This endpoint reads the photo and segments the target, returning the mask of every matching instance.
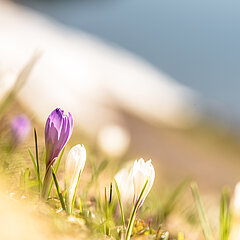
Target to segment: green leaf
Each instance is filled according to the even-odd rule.
[[[189,179],[186,179],[177,186],[174,190],[170,196],[167,200],[166,203],[163,208],[163,216],[165,220],[168,215],[169,215],[174,208],[177,202],[179,202],[179,200],[182,195],[186,189],[189,185],[190,181]]]
[[[55,171],[57,174],[58,169],[64,153],[65,149],[65,147],[64,147],[60,154],[60,155],[56,163],[55,164]],[[50,184],[47,196],[47,199],[49,197],[51,192],[53,183],[53,179],[52,179]]]
[[[34,127],[34,132],[35,146],[36,158],[36,162],[37,174],[39,185],[39,193],[41,190],[42,183],[41,180],[40,174],[39,159],[38,148],[37,133],[35,128]]]
[[[100,165],[98,169],[98,172],[101,172],[105,169],[109,162],[108,160],[103,160]]]
[[[61,205],[63,210],[66,210],[65,204],[63,198],[59,185],[57,179],[55,172],[53,167],[51,165],[51,169],[52,173],[56,188],[59,198]]]
[[[28,151],[34,166],[35,172],[36,170],[36,176],[38,172],[37,170],[37,167],[35,161],[35,160],[31,151],[29,147],[28,150]]]
[[[120,205],[121,217],[123,229],[124,232],[125,228],[125,218],[122,204],[121,197],[118,185],[116,180],[114,178],[115,184],[115,186],[117,193],[119,204]]]
[[[227,240],[229,239],[230,225],[230,216],[229,205],[230,199],[229,194],[229,190],[225,188],[226,189],[223,189],[221,197],[220,212],[220,240]]]
[[[29,190],[29,183],[30,173],[29,168],[27,168],[24,173],[24,186],[25,192],[28,192]]]
[[[142,197],[148,183],[148,180],[146,180],[146,181],[139,197],[138,198],[137,202],[134,207],[134,208],[130,217],[130,219],[127,230],[126,240],[129,240],[130,239],[133,226],[137,210],[139,206],[142,199]]]
[[[109,162],[108,160],[103,160],[105,161],[102,161],[95,174],[94,178],[97,179],[99,175],[107,166]]]
[[[112,202],[112,182],[111,181],[110,186],[109,197],[110,195],[109,200],[108,206],[109,205],[110,206]]]
[[[78,197],[76,201],[78,206],[79,211],[80,211],[81,214],[83,211],[82,201],[80,197]]]
[[[202,203],[200,199],[198,188],[196,183],[192,183],[191,186],[191,188],[193,196],[197,209],[201,224],[204,235],[206,240],[212,240],[214,239],[211,231],[209,223],[206,217],[204,209]]]
[[[74,207],[76,196],[77,190],[79,183],[81,174],[81,170],[78,177],[78,178],[76,187],[74,191],[73,200],[72,198],[72,203],[70,203],[71,205],[71,215]]]
[[[105,214],[106,220],[105,227],[106,231],[105,232],[108,237],[110,234],[109,223],[109,219],[108,206],[107,195],[106,186],[105,188],[105,196],[104,194],[105,198]]]
[[[95,171],[94,168],[95,170],[95,165],[92,165],[93,171],[92,177],[87,186],[86,187],[85,194],[87,195],[88,192],[93,183],[96,182],[100,174],[107,166],[109,162],[108,160],[103,160],[105,161],[102,161],[98,168]]]

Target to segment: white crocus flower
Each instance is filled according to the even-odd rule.
[[[133,199],[134,203],[134,207],[132,212],[131,213],[129,222],[126,234],[126,240],[130,240],[131,235],[136,214],[138,210],[142,205],[145,199],[152,187],[155,177],[155,171],[153,166],[151,163],[151,159],[146,162],[141,158],[141,159],[135,161],[132,168],[132,172],[134,189],[134,197]],[[142,192],[142,190],[144,195],[140,196]],[[146,186],[144,190],[144,192],[143,189],[146,183]]]
[[[134,194],[134,200],[135,204],[137,202],[139,197],[146,182],[148,179],[148,182],[144,191],[139,207],[142,205],[145,199],[152,187],[155,177],[155,171],[153,166],[150,159],[146,163],[141,157],[141,159],[137,161],[137,159],[134,163],[132,171],[133,176]]]
[[[66,200],[67,212],[70,214],[72,210],[72,204],[74,195],[77,185],[79,177],[83,170],[85,165],[86,159],[86,150],[84,146],[79,144],[71,148],[67,157],[65,168],[65,180]]]
[[[119,190],[121,197],[121,201],[125,204],[131,204],[134,196],[134,189],[133,182],[132,169],[124,168],[123,168],[115,175],[114,179],[116,180]]]

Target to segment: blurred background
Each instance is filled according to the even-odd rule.
[[[18,2],[39,12],[47,17],[64,24],[69,27],[89,33],[107,43],[129,51],[144,59],[161,71],[167,74],[179,82],[199,92],[204,100],[209,106],[213,106],[215,110],[228,116],[228,120],[240,116],[240,111],[238,106],[239,96],[238,92],[239,86],[239,65],[238,65],[240,54],[238,43],[240,33],[238,27],[240,19],[238,12],[239,4],[236,0],[229,3],[225,1],[208,1],[194,2],[187,0],[179,2],[170,1],[142,0],[123,1],[97,0],[46,1],[28,0],[19,0]]]
[[[79,130],[79,139],[84,135],[92,145],[110,158],[119,160],[121,166],[124,162],[142,157],[146,159],[151,158],[157,171],[156,192],[158,183],[177,184],[187,177],[196,180],[204,193],[212,195],[219,193],[223,186],[228,185],[232,189],[240,178],[240,137],[239,133],[240,113],[240,80],[240,49],[239,45],[240,35],[240,18],[239,11],[240,3],[236,1],[202,0],[204,1],[124,0],[20,0],[13,1],[1,0],[0,5],[0,99],[4,102],[21,71],[34,54],[38,55],[37,60],[23,85],[16,94],[16,101],[11,109],[18,113],[25,112],[37,124],[43,125],[50,111],[56,107],[62,107],[66,111],[70,111],[74,117],[75,128]]]
[[[185,0],[180,2],[147,0],[126,0],[120,1],[100,0],[41,1],[33,0],[1,1],[1,43],[1,65],[0,69],[2,78],[1,89],[3,96],[14,83],[17,74],[36,51],[40,51],[42,55],[19,96],[20,101],[26,107],[40,120],[45,121],[48,112],[54,107],[59,106],[72,111],[75,116],[77,125],[100,142],[108,141],[114,145],[112,139],[116,139],[116,145],[124,145],[120,149],[120,155],[128,151],[135,157],[142,156],[150,157],[164,169],[162,174],[169,179],[177,179],[187,176],[192,176],[204,184],[205,179],[208,187],[218,188],[225,184],[234,184],[238,178],[240,168],[239,161],[239,142],[238,125],[240,117],[239,98],[239,72],[238,61],[240,57],[239,40],[240,34],[238,26],[240,19],[238,12],[239,3],[235,1],[228,3],[224,1],[208,1],[194,2]],[[40,100],[44,94],[44,101]]]

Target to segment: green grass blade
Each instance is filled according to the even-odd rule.
[[[95,178],[98,178],[99,174],[106,168],[109,162],[108,160],[103,160],[105,161],[102,161],[95,174]]]
[[[77,182],[76,188],[75,188],[73,197],[71,205],[71,215],[74,207],[76,197],[77,189],[79,184],[81,173],[81,171],[80,171]]]
[[[78,206],[80,213],[84,212],[83,211],[83,208],[82,201],[80,197],[77,198]]]
[[[36,170],[36,176],[37,174],[37,167],[35,161],[35,160],[31,151],[29,147],[28,150],[28,151],[34,166],[35,172]]]
[[[38,146],[37,133],[35,127],[34,130],[34,134],[35,144],[36,160],[37,174],[39,185],[39,193],[41,190],[42,183],[41,181],[40,172],[39,161]]]
[[[36,128],[34,128],[34,132],[35,146],[36,157],[37,169],[39,173],[39,161],[38,146],[37,135]]]
[[[212,240],[214,239],[211,231],[210,226],[206,217],[204,209],[202,203],[200,199],[198,188],[196,183],[192,183],[191,186],[191,188],[193,196],[197,209],[201,224],[204,235],[206,240]]]
[[[60,155],[55,165],[55,171],[57,172],[58,169],[63,156],[65,149],[65,147],[64,147],[60,154]]]
[[[106,229],[106,235],[108,236],[110,235],[109,222],[109,211],[108,206],[107,195],[107,191],[105,186],[105,196],[104,194],[105,198],[105,213],[106,221],[105,225]]]
[[[57,174],[58,169],[64,153],[65,149],[65,147],[64,147],[60,154],[60,155],[55,165],[55,171]],[[51,192],[53,183],[53,179],[52,179],[50,184],[47,197],[49,197]]]
[[[109,200],[108,206],[109,205],[110,206],[112,202],[112,182],[111,181],[110,186],[109,197],[110,195]]]
[[[125,222],[125,218],[122,204],[121,197],[118,185],[116,180],[114,178],[115,183],[115,187],[117,192],[118,199],[120,207],[121,215],[121,219],[123,228],[123,232],[125,229],[125,225],[126,227]]]
[[[109,162],[108,160],[103,160],[100,164],[98,168],[96,170],[95,167],[94,163],[92,166],[93,171],[91,179],[87,185],[85,191],[85,195],[87,195],[89,190],[93,183],[97,181],[99,176],[101,173],[107,166]]]
[[[229,190],[227,189],[223,189],[221,197],[220,212],[220,240],[227,240],[229,239],[230,225],[230,218],[229,201],[230,203]]]
[[[182,195],[189,185],[190,181],[189,179],[186,179],[177,186],[174,190],[170,196],[167,200],[166,203],[163,208],[163,218],[166,219],[166,218],[171,212],[174,208],[177,202],[179,202],[179,200]]]
[[[53,167],[51,165],[51,169],[52,173],[56,188],[58,194],[61,204],[63,210],[66,210],[65,204],[63,198],[59,185],[57,180],[55,172]]]
[[[28,192],[29,190],[29,184],[30,172],[28,168],[27,168],[24,173],[24,186],[25,192]]]

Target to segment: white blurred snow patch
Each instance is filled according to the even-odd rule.
[[[191,90],[179,84],[168,76],[160,72],[141,59],[119,48],[108,46],[99,40],[80,31],[69,29],[44,18],[29,10],[9,2],[0,1],[0,76],[5,75],[5,79],[12,79],[12,74],[17,75],[36,50],[41,50],[43,55],[36,65],[27,83],[19,94],[19,99],[36,114],[40,120],[45,121],[47,116],[56,106],[71,112],[75,119],[75,123],[92,133],[96,133],[101,127],[118,121],[120,115],[116,108],[120,108],[130,112],[152,123],[162,122],[174,127],[186,127],[197,119],[198,113],[193,105],[196,99]],[[1,95],[5,92],[5,88],[1,88]],[[7,76],[10,68],[11,75]]]
[[[229,239],[232,240],[240,240],[240,182],[238,182],[235,187],[234,192],[233,198],[231,199],[232,217],[232,227],[230,232],[230,236]]]
[[[128,149],[130,144],[130,135],[127,130],[123,127],[119,125],[108,125],[106,126],[101,128],[101,129],[98,134],[98,138],[97,141],[98,145],[103,152],[107,155],[111,157],[120,157],[124,155]]]

